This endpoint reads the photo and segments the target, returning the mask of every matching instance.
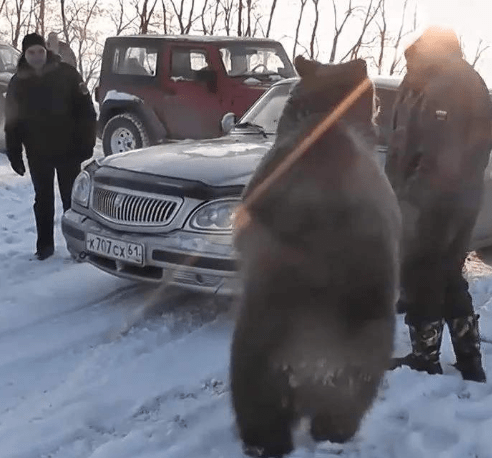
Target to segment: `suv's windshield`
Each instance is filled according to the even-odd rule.
[[[246,76],[251,76],[256,78],[267,77],[282,77],[286,78],[295,76],[295,72],[283,48],[265,44],[266,45],[246,43],[235,43],[221,48],[220,51],[223,63],[228,75],[233,77]]]
[[[294,83],[291,84],[282,84],[273,87],[262,96],[241,119],[235,129],[240,129],[255,126],[261,126],[266,134],[276,134],[278,123],[290,91]]]

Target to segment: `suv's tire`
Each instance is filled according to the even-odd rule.
[[[130,113],[125,113],[114,116],[107,122],[103,130],[102,137],[103,149],[105,156],[113,154],[132,150],[149,146],[150,142],[148,132],[144,124],[138,116]]]

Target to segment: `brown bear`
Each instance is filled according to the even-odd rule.
[[[367,81],[366,63],[362,59],[338,65],[325,65],[298,57],[294,62],[301,78],[292,91],[281,116],[275,143],[255,172],[244,194],[244,205],[241,211],[248,216],[236,230],[235,241],[239,255],[244,290],[231,348],[230,374],[232,401],[239,433],[247,455],[262,457],[281,457],[293,450],[292,429],[300,419],[309,419],[311,437],[317,441],[345,442],[355,434],[365,413],[372,404],[392,354],[394,331],[394,309],[398,287],[398,249],[401,223],[397,200],[385,175],[375,158],[376,135],[374,121],[374,91],[371,83],[357,100],[300,158],[292,167],[267,187],[258,198],[248,201],[254,191],[307,135],[360,84]]]

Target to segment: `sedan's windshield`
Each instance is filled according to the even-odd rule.
[[[282,77],[286,78],[295,76],[295,71],[284,50],[281,46],[276,46],[265,44],[252,44],[236,43],[221,48],[220,51],[223,63],[228,75],[234,77],[239,77],[248,76],[257,78],[268,77]]]
[[[16,71],[17,62],[19,57],[20,53],[13,48],[5,46],[0,46],[0,72],[8,72],[12,73]]]
[[[251,107],[251,109],[244,115],[236,126],[237,130],[253,126],[260,126],[266,134],[276,134],[278,123],[291,88],[293,84],[286,83],[273,87]]]

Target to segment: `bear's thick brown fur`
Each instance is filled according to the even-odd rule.
[[[293,449],[291,430],[298,420],[306,417],[310,419],[312,437],[318,441],[345,442],[355,434],[363,416],[373,402],[393,349],[394,313],[398,276],[398,251],[400,224],[398,204],[386,177],[376,161],[373,115],[373,90],[371,85],[344,116],[329,129],[291,168],[247,207],[248,222],[235,233],[236,246],[240,254],[244,292],[232,344],[230,373],[233,405],[238,429],[247,454],[264,457],[281,457]],[[245,199],[278,166],[300,141],[356,87],[367,78],[365,61],[360,60],[338,65],[324,65],[297,57],[295,64],[301,79],[292,92],[282,114],[275,143],[258,168],[245,193]]]

